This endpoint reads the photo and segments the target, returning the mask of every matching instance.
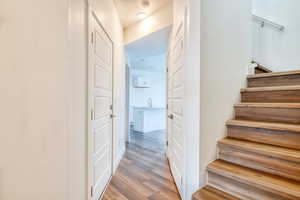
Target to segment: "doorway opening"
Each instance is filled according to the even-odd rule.
[[[154,150],[155,152],[164,153],[166,152],[167,139],[167,61],[168,41],[171,28],[169,27],[153,33],[131,43],[127,44],[125,49],[127,58],[127,91],[128,135],[128,144],[135,145],[147,149]]]

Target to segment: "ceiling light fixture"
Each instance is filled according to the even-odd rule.
[[[149,0],[142,0],[142,4],[141,2],[143,8],[145,9],[146,8],[150,6],[150,4]]]
[[[143,19],[147,16],[145,12],[139,12],[139,14],[138,12],[136,16],[140,19]]]

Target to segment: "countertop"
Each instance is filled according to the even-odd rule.
[[[133,107],[133,109],[140,110],[153,111],[164,110],[167,108],[161,107]]]

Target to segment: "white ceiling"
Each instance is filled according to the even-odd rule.
[[[141,20],[137,18],[136,14],[142,11],[143,11],[142,0],[114,0],[120,16],[121,22],[124,28],[128,26]],[[148,0],[150,4],[145,10],[148,16],[162,7],[172,2],[172,0]]]
[[[141,39],[131,43],[126,46],[126,53],[130,60],[130,68],[137,69],[149,71],[165,71],[166,67],[166,55],[168,47],[168,40],[171,29],[170,27],[156,32],[149,35]]]

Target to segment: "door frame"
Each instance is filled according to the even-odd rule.
[[[201,187],[200,178],[200,160],[201,162],[200,153],[201,149],[200,145],[201,135],[201,117],[200,113],[201,109],[200,79],[200,55],[195,54],[195,52],[198,52],[198,45],[200,46],[200,42],[198,43],[192,40],[195,36],[195,32],[190,29],[194,28],[198,28],[191,23],[191,19],[198,19],[197,16],[193,16],[191,10],[193,8],[191,0],[189,0],[184,7],[184,52],[183,63],[185,67],[184,80],[184,86],[189,89],[184,91],[184,107],[185,113],[183,119],[183,127],[186,131],[185,146],[185,164],[186,162],[185,170],[184,189],[185,191],[183,199],[188,199],[192,196],[193,192],[197,191]]]
[[[184,68],[183,82],[184,86],[183,105],[183,117],[182,115],[183,122],[182,126],[185,131],[184,144],[183,143],[184,151],[184,170],[182,179],[183,183],[182,199],[187,200],[191,198],[192,193],[196,191],[201,187],[200,176],[200,160],[201,162],[200,153],[200,138],[201,140],[200,133],[200,117],[200,95],[200,63],[195,62],[195,58],[201,56],[195,54],[195,45],[200,45],[195,43],[195,42],[191,40],[191,36],[194,36],[192,31],[190,30],[192,26],[190,22],[191,20],[191,4],[189,0],[184,6],[184,13],[182,21],[183,25],[184,35],[183,64]],[[178,29],[173,23],[173,30]],[[173,51],[170,48],[169,51]],[[168,157],[171,155],[167,155]]]
[[[168,133],[172,130],[169,130],[169,114],[168,112],[169,108],[169,104],[168,100],[169,94],[168,90],[169,84],[169,64],[170,54],[171,52],[170,47],[169,49],[171,35],[172,33],[170,32],[168,43],[168,47],[166,55],[166,70],[165,75],[166,81],[165,85],[166,89],[165,97],[167,98],[165,99],[166,111],[165,115],[166,121],[166,154],[166,158],[167,156],[169,167],[170,165],[170,161],[169,163],[170,158],[169,147],[170,142],[169,139],[170,134]],[[173,25],[171,27],[173,30]]]
[[[125,87],[126,92],[125,90],[125,123],[126,124],[125,131],[125,138],[126,142],[130,142],[130,108],[130,65],[128,61],[129,61],[127,55],[125,58],[125,77],[126,84]]]
[[[130,142],[131,137],[130,134],[131,129],[130,124],[130,87],[131,81],[130,77],[131,73],[131,67],[129,58],[126,55],[125,59],[126,63],[125,78],[126,82],[125,89],[125,116],[126,132],[126,142]],[[167,52],[165,56],[166,60],[166,65],[164,73],[165,73],[165,78],[166,78],[164,86],[166,90],[165,93],[165,104],[164,102],[166,112],[165,115],[165,121],[166,119],[165,128],[165,134],[166,144],[165,142],[166,150],[166,154],[168,154],[168,142],[169,144],[168,135],[168,89],[168,60],[169,50],[167,50]]]
[[[86,158],[87,176],[86,180],[87,196],[87,200],[92,200],[93,196],[92,171],[92,148],[93,144],[91,139],[92,131],[92,115],[94,112],[92,108],[92,103],[91,99],[92,93],[92,87],[93,85],[91,77],[95,76],[93,75],[91,69],[93,66],[92,57],[93,45],[92,41],[94,40],[93,31],[92,20],[95,19],[106,35],[112,44],[112,78],[111,82],[112,88],[112,115],[115,115],[114,103],[115,105],[114,98],[114,43],[110,36],[105,29],[93,8],[89,0],[88,3],[88,8],[87,25],[88,23],[87,30],[88,35],[87,40],[88,59],[87,78],[87,137],[86,135],[87,140],[86,145],[87,143]],[[110,179],[100,197],[101,199],[108,186],[114,172],[114,166],[116,165],[114,157],[116,149],[115,140],[116,142],[114,124],[114,118],[111,119],[112,132],[111,141],[112,141],[111,148],[111,172]]]

